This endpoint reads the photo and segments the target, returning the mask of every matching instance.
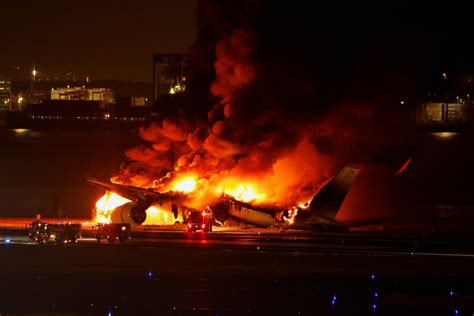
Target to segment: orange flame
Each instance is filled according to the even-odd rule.
[[[283,219],[288,225],[292,225],[294,222],[299,210],[299,208],[295,207],[291,208],[293,209],[288,210],[288,216],[284,216]]]
[[[142,224],[145,225],[171,225],[175,223],[177,221],[182,221],[182,218],[175,219],[174,216],[171,211],[165,209],[157,205],[152,205],[146,210],[147,216],[146,221]]]
[[[226,178],[221,184],[216,191],[219,194],[225,194],[233,197],[237,200],[244,202],[256,202],[264,200],[266,196],[265,194],[258,192],[253,184],[247,183],[243,184],[234,179]]]
[[[195,177],[190,176],[188,177],[180,178],[173,183],[171,187],[171,190],[185,193],[189,193],[193,191],[196,187],[197,182]]]
[[[111,217],[112,213],[115,208],[124,204],[131,201],[123,197],[112,192],[107,191],[96,203],[95,208],[96,206],[96,213],[95,217],[94,222],[99,223],[111,223]]]
[[[93,222],[96,223],[108,224],[111,223],[111,216],[114,209],[126,203],[130,202],[130,200],[112,192],[107,191],[96,203],[95,208],[96,213]],[[169,225],[173,224],[177,221],[182,221],[182,218],[175,219],[173,213],[169,210],[163,208],[163,207],[155,205],[151,205],[146,211],[147,215],[146,221],[142,225]]]

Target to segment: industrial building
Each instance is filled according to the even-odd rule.
[[[11,81],[3,79],[0,79],[0,110],[1,110],[5,111],[10,109],[11,101]]]
[[[448,103],[426,102],[424,103],[419,103],[416,110],[416,117],[418,125],[429,127],[460,127],[471,121],[471,111],[468,103]]]
[[[51,90],[51,100],[66,100],[71,101],[71,100],[94,101],[99,101],[101,108],[105,108],[106,105],[114,103],[114,94],[112,90],[107,88],[94,88],[76,87],[59,88]]]
[[[183,94],[186,90],[187,66],[187,54],[153,54],[153,86],[154,88],[153,101],[156,102],[163,96],[172,96],[178,94]]]

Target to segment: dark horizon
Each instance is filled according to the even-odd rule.
[[[64,76],[71,71],[79,81],[89,75],[90,80],[152,81],[152,53],[187,52],[194,40],[196,31],[195,20],[196,2],[181,0],[172,2],[163,0],[151,1],[140,0],[118,6],[112,1],[82,1],[80,6],[71,6],[65,2],[54,0],[46,4],[28,0],[20,2],[0,3],[0,10],[4,13],[0,22],[4,44],[0,53],[0,76],[15,79],[28,80],[35,63],[39,78]],[[21,66],[18,71],[13,66]]]

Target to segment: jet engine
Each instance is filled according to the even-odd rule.
[[[111,222],[114,223],[142,224],[146,219],[147,214],[146,213],[146,209],[150,206],[144,203],[130,202],[117,207],[114,209],[111,215]]]

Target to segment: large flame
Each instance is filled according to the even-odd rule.
[[[184,193],[189,193],[193,191],[196,187],[196,178],[191,176],[187,177],[186,177],[178,179],[173,183],[171,189],[174,191],[176,191]]]
[[[96,215],[94,221],[98,223],[111,223],[111,217],[112,213],[115,208],[124,204],[131,201],[123,197],[112,192],[107,191],[96,203],[95,208],[96,206]]]
[[[239,183],[236,179],[228,178],[223,180],[219,186],[216,191],[219,194],[223,194],[231,196],[237,200],[245,202],[258,202],[263,201],[266,197],[264,193],[260,193],[255,189],[256,185],[249,183]]]
[[[182,218],[175,219],[174,216],[171,211],[167,210],[163,208],[158,205],[152,205],[146,210],[147,216],[146,221],[142,224],[145,225],[171,225],[173,224],[177,221],[182,221]]]
[[[138,134],[146,143],[127,150],[126,155],[130,162],[111,180],[117,183],[145,188],[151,187],[158,192],[178,191],[186,195],[186,206],[197,209],[201,209],[218,201],[222,195],[229,195],[237,200],[261,207],[270,206],[274,209],[285,210],[308,200],[332,174],[340,162],[328,153],[333,148],[345,148],[344,144],[351,144],[351,130],[346,130],[347,122],[328,115],[316,125],[314,119],[295,109],[313,108],[313,102],[299,106],[290,102],[287,93],[295,100],[312,100],[314,91],[311,85],[302,87],[295,81],[291,89],[273,89],[269,91],[264,88],[274,86],[273,78],[268,78],[260,64],[255,62],[254,47],[258,37],[251,29],[239,28],[220,40],[216,47],[215,78],[210,87],[210,92],[221,100],[209,109],[206,120],[196,119],[206,117],[197,111],[202,108],[188,103],[175,107],[180,111],[140,129]],[[372,114],[349,107],[346,117],[359,121]],[[150,213],[161,222],[171,222],[165,210],[158,207]],[[288,82],[286,75],[283,82]]]
[[[92,222],[98,223],[107,224],[111,223],[111,219],[112,213],[114,209],[126,203],[130,202],[130,200],[112,192],[107,191],[96,203],[95,208],[95,217]],[[178,217],[179,218],[175,219],[173,213],[169,210],[167,210],[162,207],[158,205],[151,205],[146,211],[147,216],[145,221],[142,225],[168,225],[173,224],[177,221],[182,221],[182,218]]]

